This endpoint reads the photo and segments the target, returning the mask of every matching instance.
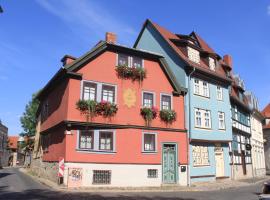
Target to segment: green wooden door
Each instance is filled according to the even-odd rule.
[[[176,146],[171,144],[164,144],[163,147],[163,183],[176,183]]]

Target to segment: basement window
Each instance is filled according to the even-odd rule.
[[[111,184],[111,170],[93,170],[93,184],[103,184],[101,185]]]
[[[156,169],[148,169],[148,178],[157,178],[158,176],[158,170]]]

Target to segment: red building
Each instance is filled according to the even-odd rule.
[[[38,95],[41,105],[39,111],[41,140],[43,153],[42,158],[43,162],[57,162],[61,156],[65,159],[64,183],[69,185],[84,186],[98,186],[106,184],[106,186],[158,186],[164,183],[170,183],[186,185],[187,179],[187,151],[188,143],[184,118],[184,101],[185,89],[177,84],[163,57],[154,53],[130,48],[116,44],[116,35],[107,32],[105,41],[101,41],[88,52],[79,58],[75,58],[71,56],[65,56],[62,60],[63,66],[48,83]],[[76,170],[77,176],[73,174]]]

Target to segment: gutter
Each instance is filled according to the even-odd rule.
[[[188,186],[192,185],[191,184],[190,175],[190,150],[189,148],[190,144],[189,146],[191,139],[190,141],[191,135],[191,106],[190,101],[191,93],[190,84],[191,76],[196,70],[195,66],[194,68],[193,66],[193,70],[189,73],[188,78],[188,89],[189,87],[188,96],[188,108],[189,112],[188,117],[189,117],[188,128],[188,132],[187,145],[188,149],[187,153],[188,159],[187,158],[188,162]]]

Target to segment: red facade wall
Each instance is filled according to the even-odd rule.
[[[63,128],[59,128],[49,132],[49,144],[48,151],[43,152],[43,158],[42,156],[43,161],[53,161],[57,162],[59,159],[59,157],[64,157],[65,159],[66,153],[66,144],[65,129]]]
[[[49,113],[48,117],[43,120],[42,119],[41,128],[41,132],[47,129],[56,125],[62,121],[67,119],[68,103],[68,95],[69,89],[68,91],[69,84],[67,80],[66,80],[59,83],[54,88],[49,94],[47,98],[45,99],[43,103],[49,102],[48,103]]]
[[[82,74],[83,80],[99,82],[117,85],[116,96],[116,102],[118,106],[118,113],[111,119],[100,117],[93,118],[93,122],[118,124],[123,125],[135,125],[144,126],[145,122],[140,113],[140,109],[142,106],[142,91],[149,91],[155,93],[156,108],[160,109],[160,93],[172,94],[173,88],[160,66],[158,62],[149,60],[144,60],[144,66],[147,72],[147,77],[140,83],[137,81],[125,80],[118,78],[115,69],[117,61],[117,53],[107,51],[96,58],[77,71]],[[43,154],[43,161],[57,161],[60,157],[64,156],[66,162],[86,162],[109,163],[139,163],[160,164],[162,160],[162,153],[161,142],[174,142],[178,144],[178,159],[181,164],[187,164],[187,140],[185,132],[153,131],[144,131],[147,132],[153,132],[157,133],[158,142],[157,153],[150,154],[142,153],[142,135],[143,130],[139,129],[116,129],[116,153],[110,153],[106,154],[90,152],[80,152],[76,151],[77,143],[77,134],[65,135],[64,127],[56,130],[47,132],[52,135],[51,142],[48,153]],[[76,108],[76,103],[81,97],[81,92],[82,80],[70,79],[59,84],[49,95],[47,99],[49,103],[49,117],[41,125],[42,132],[64,120],[76,121],[81,122],[86,122],[86,118]],[[173,108],[177,113],[177,119],[174,123],[169,125],[161,121],[158,117],[152,121],[151,126],[156,127],[176,129],[185,129],[184,122],[184,97],[182,96],[173,96]],[[134,107],[128,108],[124,103],[123,92],[127,89],[132,89],[136,94],[136,101]]]
[[[160,110],[160,93],[172,94],[173,89],[158,63],[153,61],[144,60],[144,66],[147,72],[147,78],[141,83],[137,82],[133,82],[130,80],[125,80],[118,78],[115,71],[116,59],[116,54],[112,52],[105,52],[97,58],[78,71],[78,73],[83,73],[83,80],[102,82],[117,85],[117,97],[118,111],[115,117],[110,120],[99,117],[94,118],[93,122],[120,124],[145,125],[145,122],[140,114],[140,109],[142,106],[142,91],[148,91],[155,92],[156,96],[156,105]],[[82,116],[76,108],[76,102],[80,99],[81,91],[81,81],[72,79],[70,82],[69,92],[68,117],[69,120],[78,121],[86,121],[85,116]],[[173,96],[173,108],[177,113],[177,120],[172,125],[168,125],[162,122],[158,118],[152,121],[152,127],[166,127],[184,129],[184,96],[178,96],[180,97]],[[124,104],[123,94],[124,90],[130,88],[136,92],[136,106],[129,108]]]
[[[157,131],[150,131],[135,129],[117,129],[115,139],[116,153],[111,153],[103,154],[99,152],[84,152],[76,151],[77,146],[77,142],[78,132],[73,130],[74,135],[66,135],[66,153],[66,162],[78,162],[101,163],[121,163],[128,164],[126,163],[135,164],[162,164],[162,142],[167,142],[165,143],[172,142],[177,143],[178,147],[178,161],[182,164],[187,164],[187,147],[186,134],[177,132]],[[143,132],[157,133],[157,153],[146,153],[142,152],[143,146],[142,142]]]

